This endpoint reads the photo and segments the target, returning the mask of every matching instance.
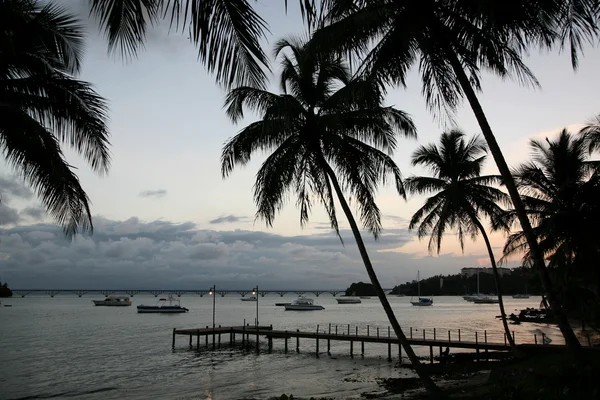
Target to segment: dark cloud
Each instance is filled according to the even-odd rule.
[[[95,234],[91,237],[78,236],[73,243],[65,238],[60,228],[52,224],[41,223],[0,230],[0,255],[3,277],[16,288],[73,287],[98,288],[150,288],[169,287],[186,289],[203,288],[213,284],[233,289],[249,288],[257,283],[266,289],[322,288],[344,288],[353,282],[368,279],[351,234],[348,230],[341,230],[345,245],[331,232],[310,235],[286,236],[260,231],[239,230],[225,231],[197,229],[194,223],[174,223],[166,221],[143,222],[136,218],[120,221],[95,217]],[[413,279],[419,268],[423,277],[439,273],[454,273],[470,261],[462,257],[443,256],[445,268],[440,269],[441,259],[432,257],[420,258],[391,251],[412,240],[413,236],[404,229],[388,229],[377,242],[365,233],[364,238],[374,265],[383,285],[389,287]]]
[[[233,223],[246,221],[248,218],[244,216],[240,216],[228,215],[226,216],[221,216],[217,218],[210,221],[208,222],[211,224]]]
[[[141,197],[148,198],[162,198],[166,196],[168,192],[164,189],[159,189],[157,190],[148,190],[140,192],[139,196]]]
[[[4,203],[0,203],[0,226],[10,225],[17,224],[21,219],[18,210],[10,207]]]
[[[9,198],[18,198],[28,200],[33,197],[33,193],[31,189],[24,185],[24,183],[20,179],[15,176],[0,176],[0,195],[5,196]]]
[[[21,210],[21,213],[35,221],[39,221],[43,220],[46,215],[46,212],[44,208],[40,207],[26,207],[25,209]]]

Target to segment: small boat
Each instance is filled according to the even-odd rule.
[[[527,285],[525,285],[525,294],[516,294],[512,296],[512,298],[517,299],[528,299],[530,297],[528,293],[527,292]]]
[[[292,302],[292,303],[284,305],[285,310],[300,311],[323,310],[324,307],[320,305],[315,305],[313,299],[307,298],[301,296]]]
[[[257,301],[257,297],[255,296],[251,296],[249,297],[243,297],[242,296],[241,301],[245,301],[247,302],[251,301],[255,302]]]
[[[340,298],[336,298],[337,303],[340,304],[356,304],[361,303],[361,302],[360,298],[352,297],[342,297]]]
[[[463,296],[463,299],[469,302],[471,302],[477,297],[479,296],[477,294],[473,294],[471,295],[467,295]]]
[[[4,304],[4,307],[12,307],[12,305],[10,304]]]
[[[175,299],[172,295],[167,298],[161,298],[155,306],[139,305],[137,307],[137,312],[140,313],[184,313],[189,311],[186,307],[181,307],[179,299]],[[166,304],[168,299],[168,305]],[[175,302],[178,304],[173,304]]]
[[[109,295],[103,300],[92,300],[95,306],[117,306],[115,307],[131,306],[132,302],[128,296],[116,295]]]
[[[371,299],[371,297],[369,296],[359,296],[361,300],[362,299]]]
[[[492,296],[482,295],[475,298],[474,298],[472,302],[476,304],[495,304],[499,303],[499,301],[498,297]]]
[[[405,294],[398,294],[395,296],[400,297],[405,297]]]
[[[275,303],[275,306],[284,306],[292,304],[288,302],[286,303]]]
[[[414,306],[429,306],[433,305],[433,298],[428,298],[420,297],[420,271],[418,271],[417,279],[418,285],[418,300],[414,301],[412,300],[412,296],[410,303]]]

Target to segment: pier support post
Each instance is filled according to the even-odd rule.
[[[192,348],[192,334],[190,334],[189,337],[189,347]]]
[[[319,355],[319,325],[317,325],[316,336],[316,356],[318,359]]]
[[[480,356],[478,340],[478,334],[476,330],[475,335],[476,351],[477,356],[477,360],[479,363],[480,359],[479,354]]]
[[[177,329],[173,328],[172,339],[172,347],[174,350],[175,346],[176,334],[176,330]]]
[[[284,353],[286,353],[287,355],[288,349],[288,332],[286,329],[285,333],[284,342],[285,340],[284,349]]]
[[[484,337],[485,349],[485,353],[486,361],[489,361],[488,349],[487,344],[487,330],[484,330]]]
[[[433,350],[433,346],[429,346],[430,348],[430,364],[433,364],[434,362]]]
[[[242,346],[244,346],[245,348],[246,342],[245,323],[242,328]]]
[[[199,352],[200,348],[200,331],[198,328],[197,333],[197,349]]]
[[[273,340],[272,336],[269,336],[268,339],[268,350],[270,354],[272,351],[273,344]]]
[[[350,344],[350,355],[353,359],[353,342],[351,339]]]
[[[300,344],[299,336],[297,336],[296,339],[296,352],[299,353],[299,342]],[[297,329],[297,334],[299,331],[299,329]]]
[[[330,348],[330,338],[328,338],[327,341],[327,354],[330,355],[331,355]]]
[[[364,356],[364,341],[361,341],[361,356]]]
[[[392,361],[391,348],[391,333],[389,325],[388,328],[388,339],[390,339],[390,341],[388,341],[388,362],[390,362]]]
[[[458,340],[460,343],[461,339],[461,331],[462,330],[458,329]]]
[[[205,336],[205,345],[208,350],[209,343],[208,345],[208,337],[209,339],[208,332]],[[206,326],[207,331],[208,330],[208,326]]]

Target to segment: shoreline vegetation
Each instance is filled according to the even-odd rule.
[[[3,284],[0,280],[0,298],[8,298],[12,297],[13,294],[11,290],[8,286],[6,282],[4,283]]]
[[[455,274],[451,275],[438,275],[425,279],[421,279],[421,293],[425,295],[441,296],[442,295],[454,296],[469,295],[477,292],[477,276],[466,277],[460,274]],[[502,295],[507,295],[520,294],[526,291],[531,295],[541,295],[542,293],[539,282],[529,269],[521,267],[512,269],[510,275],[502,275],[500,279],[502,283],[503,291]],[[496,289],[494,275],[486,273],[479,273],[479,281],[480,293],[495,293]],[[395,286],[390,294],[395,295],[402,294],[410,296],[417,296],[417,280]]]

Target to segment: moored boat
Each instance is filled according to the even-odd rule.
[[[284,304],[285,310],[298,311],[306,311],[319,310],[323,310],[324,308],[323,306],[314,304],[314,300],[310,298],[306,298],[301,296],[289,304]]]
[[[371,299],[371,297],[369,296],[359,296],[361,300],[362,299]]]
[[[92,300],[95,306],[117,306],[115,307],[131,306],[132,302],[128,296],[116,295],[109,295],[103,300]]]
[[[429,306],[433,305],[433,298],[428,298],[420,297],[420,271],[418,271],[417,279],[418,285],[418,298],[416,301],[412,301],[412,296],[410,302],[413,306]]]
[[[181,307],[179,299],[175,299],[172,295],[167,298],[160,298],[156,305],[152,306],[144,305],[137,305],[137,313],[184,313],[189,311],[186,307]],[[172,304],[176,302],[178,304]]]
[[[495,304],[499,303],[499,300],[497,296],[492,296],[482,295],[475,297],[472,301],[473,303],[478,304]]]
[[[340,304],[356,304],[361,303],[361,299],[360,298],[352,297],[339,297],[341,298],[336,298],[337,303]]]
[[[516,294],[512,296],[512,298],[517,299],[527,299],[531,297],[527,294]]]
[[[257,297],[255,296],[251,296],[249,297],[243,297],[242,296],[241,301],[250,302],[255,302],[257,301]]]

